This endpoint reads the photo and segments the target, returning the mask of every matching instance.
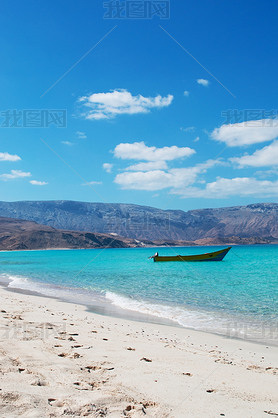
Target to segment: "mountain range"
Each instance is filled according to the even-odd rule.
[[[0,217],[0,250],[26,250],[59,248],[76,249],[82,248],[86,249],[93,248],[123,248],[140,246],[140,242],[130,239],[106,234],[102,234],[87,232],[82,232],[62,230],[58,230],[52,227],[38,224],[36,222],[17,219]]]
[[[75,231],[83,231],[102,234],[117,234],[122,237],[133,239],[156,242],[168,240],[173,241],[184,241],[201,243],[232,242],[274,242],[278,240],[278,203],[260,203],[241,206],[184,211],[180,210],[164,210],[151,207],[130,204],[108,203],[92,203],[72,201],[21,201],[17,202],[0,202],[0,216],[31,221],[60,230]]]

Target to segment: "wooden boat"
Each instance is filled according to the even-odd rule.
[[[215,252],[207,253],[197,255],[181,256],[183,255],[169,256],[159,256],[158,252],[153,256],[149,258],[151,258],[156,262],[180,261],[188,262],[201,261],[222,261],[225,256],[230,250],[233,247],[228,247],[228,248],[220,250]]]

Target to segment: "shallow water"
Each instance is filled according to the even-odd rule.
[[[218,250],[221,247],[157,248],[88,250],[68,250],[0,252],[0,280],[7,283],[10,288],[35,291],[45,295],[57,297],[73,302],[86,304],[93,310],[104,313],[141,318],[140,314],[148,315],[140,319],[171,321],[180,326],[242,338],[246,338],[278,345],[278,246],[234,246],[222,262],[185,263],[155,263],[147,258],[158,250],[159,255],[194,254]]]

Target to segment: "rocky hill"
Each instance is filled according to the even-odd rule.
[[[92,248],[123,248],[140,246],[140,243],[133,240],[104,234],[97,234],[89,232],[82,232],[62,230],[58,230],[48,226],[40,225],[35,222],[16,219],[6,218],[0,217],[0,250],[22,250],[39,249],[62,248],[70,248],[72,249],[83,248],[87,249]]]
[[[165,240],[182,241],[211,240],[215,242],[220,240],[229,241],[229,239],[250,240],[274,241],[278,239],[278,203],[264,203],[215,209],[207,209],[193,210],[186,212],[179,210],[163,210],[145,206],[126,204],[91,203],[71,201],[22,201],[20,202],[0,202],[0,216],[30,220],[58,229],[77,231],[86,231],[105,234],[116,233],[121,236],[141,240],[161,241]]]

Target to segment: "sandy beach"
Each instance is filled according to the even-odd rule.
[[[57,417],[61,416],[122,417],[218,417],[257,417],[278,416],[278,348],[174,327],[126,320],[91,313],[83,306],[63,302],[53,299],[13,292],[0,287],[0,335],[1,339],[0,358],[0,416],[5,417]]]

